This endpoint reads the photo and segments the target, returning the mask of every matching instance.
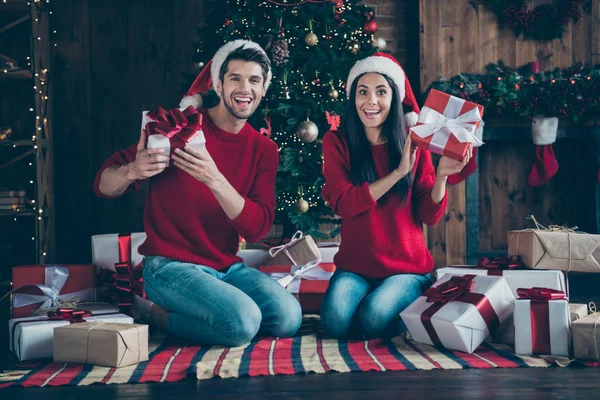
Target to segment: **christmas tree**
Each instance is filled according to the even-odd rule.
[[[279,145],[280,163],[276,188],[276,222],[284,226],[284,237],[290,237],[298,229],[319,238],[337,235],[337,228],[330,232],[320,232],[320,223],[335,221],[332,211],[320,196],[323,183],[321,140],[324,133],[339,123],[339,119],[345,108],[345,81],[349,71],[356,61],[372,54],[385,45],[385,41],[375,38],[377,27],[372,9],[353,0],[220,0],[205,2],[205,23],[198,31],[200,39],[192,61],[201,69],[225,42],[237,39],[249,39],[258,43],[266,50],[272,61],[273,81],[260,107],[249,121],[252,126],[274,140]]]

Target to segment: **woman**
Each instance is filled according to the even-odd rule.
[[[430,152],[413,147],[402,112],[403,103],[414,111],[408,114],[414,124],[419,108],[400,64],[390,54],[378,53],[356,63],[350,72],[347,83],[348,102],[344,131],[330,131],[324,136],[323,143],[325,184],[322,193],[323,197],[342,220],[340,249],[335,258],[337,269],[331,280],[322,304],[321,315],[325,330],[335,338],[362,337],[366,339],[397,336],[400,332],[399,313],[415,300],[432,283],[429,276],[434,264],[423,237],[422,224],[435,225],[444,214],[447,203],[446,183],[448,176],[460,172],[471,156],[471,152],[460,162],[442,156],[436,170],[433,165]]]

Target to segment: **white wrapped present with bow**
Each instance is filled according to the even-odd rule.
[[[329,283],[331,277],[335,271],[335,265],[332,263],[322,263],[320,259],[314,259],[303,265],[272,265],[259,267],[259,270],[273,278],[297,298],[301,304],[303,313],[319,313],[321,302]]]
[[[417,124],[410,128],[411,136],[413,144],[426,150],[461,161],[467,154],[471,146],[476,147],[483,145],[481,138],[476,134],[482,119],[484,107],[475,103],[432,89],[429,94],[418,118]]]

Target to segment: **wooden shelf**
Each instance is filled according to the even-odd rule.
[[[19,0],[7,0],[5,3],[4,0],[0,0],[0,12],[28,12],[30,8],[27,1]]]
[[[33,77],[33,72],[30,70],[26,69],[4,72],[4,71],[0,69],[0,80],[19,80],[32,79]]]
[[[35,212],[32,210],[24,210],[16,211],[4,210],[0,210],[0,217],[10,217],[31,216],[35,216]]]

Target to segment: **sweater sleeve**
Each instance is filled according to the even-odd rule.
[[[137,152],[137,143],[136,143],[121,151],[118,151],[111,155],[111,157],[105,161],[97,173],[93,184],[95,193],[98,197],[105,198],[109,198],[111,197],[102,193],[99,188],[102,174],[107,168],[114,167],[119,167],[127,164],[135,160]],[[135,191],[139,190],[142,182],[138,180],[134,182],[128,187],[124,193]]]
[[[366,182],[360,185],[355,185],[352,181],[350,174],[350,169],[349,158],[347,148],[344,144],[336,131],[331,131],[326,133],[323,139],[323,173],[325,178],[325,182],[322,192],[323,199],[328,202],[334,213],[342,218],[350,218],[360,214],[372,208],[377,204],[373,199],[369,190],[369,184]]]
[[[267,148],[259,162],[258,169],[251,188],[247,196],[243,196],[245,200],[245,204],[240,215],[229,222],[245,240],[251,243],[260,241],[268,232],[272,225],[274,220],[275,196],[275,186],[279,160],[278,148],[275,142],[269,141]]]
[[[419,148],[418,163],[416,170],[414,185],[414,195],[417,214],[420,220],[427,225],[432,226],[438,223],[444,214],[447,206],[448,198],[448,194],[446,189],[442,201],[438,204],[434,202],[431,196],[432,189],[435,181],[435,172],[430,152]]]

